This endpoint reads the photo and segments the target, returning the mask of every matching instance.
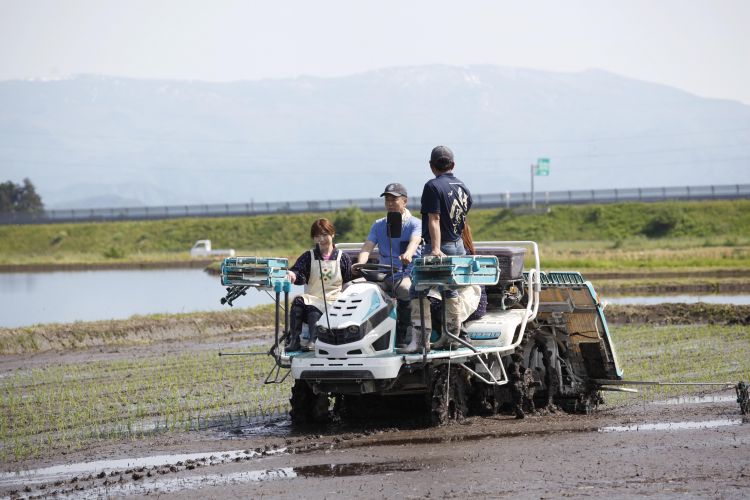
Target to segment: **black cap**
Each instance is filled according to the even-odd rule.
[[[407,197],[407,190],[402,184],[398,183],[390,183],[385,187],[384,192],[379,196],[383,197],[387,194],[390,194],[394,196],[402,196]]]
[[[439,160],[444,159],[450,162],[454,162],[454,156],[452,150],[446,146],[437,146],[432,149],[430,160],[431,163]]]

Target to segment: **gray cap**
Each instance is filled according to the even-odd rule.
[[[379,196],[383,197],[387,194],[390,194],[394,196],[402,196],[407,197],[407,190],[402,184],[398,183],[390,183],[385,187],[384,192]]]
[[[431,151],[430,163],[442,159],[446,159],[451,162],[455,161],[454,160],[454,155],[451,149],[446,146],[437,146]]]

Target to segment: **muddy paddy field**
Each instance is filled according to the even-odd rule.
[[[591,415],[555,413],[536,414],[519,421],[508,415],[466,418],[463,422],[439,428],[426,427],[419,418],[379,418],[371,422],[336,421],[326,427],[292,428],[287,415],[290,383],[263,385],[273,360],[264,356],[218,357],[217,352],[255,352],[269,349],[268,308],[250,312],[234,311],[228,315],[187,315],[166,321],[146,318],[127,324],[114,322],[36,327],[2,331],[4,353],[0,367],[2,402],[0,497],[83,497],[164,495],[186,497],[422,498],[427,497],[630,497],[634,496],[746,498],[750,493],[750,423],[744,422],[731,387],[650,387],[637,394],[605,393],[606,403]],[[737,381],[750,379],[750,306],[675,305],[610,307],[606,310],[618,352],[628,380],[697,381]]]

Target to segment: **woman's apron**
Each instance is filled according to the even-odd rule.
[[[339,249],[336,260],[316,260],[314,250],[310,249],[311,259],[310,277],[304,289],[304,293],[301,297],[306,305],[311,305],[323,312],[325,311],[325,306],[323,302],[323,288],[325,288],[325,294],[326,300],[329,304],[335,300],[342,291],[343,279],[340,263],[342,253]]]

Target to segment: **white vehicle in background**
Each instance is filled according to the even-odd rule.
[[[235,249],[220,249],[212,250],[211,240],[207,239],[196,241],[190,251],[190,255],[194,258],[205,257],[235,257]]]

